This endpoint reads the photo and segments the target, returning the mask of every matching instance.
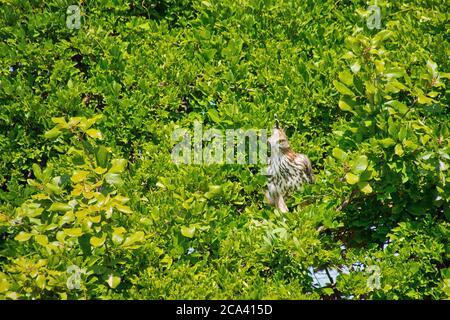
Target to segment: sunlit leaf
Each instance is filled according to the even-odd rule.
[[[17,241],[27,241],[31,238],[32,234],[21,231],[22,232],[18,232],[20,233],[16,235],[14,239]]]
[[[115,288],[120,284],[121,280],[121,278],[117,276],[110,274],[107,280],[107,282],[110,288],[114,289]]]
[[[188,238],[192,238],[194,236],[196,229],[195,227],[188,227],[185,226],[181,227],[181,234],[186,237]]]
[[[345,177],[347,182],[350,184],[355,184],[359,182],[359,177],[356,175],[350,172],[348,172]]]

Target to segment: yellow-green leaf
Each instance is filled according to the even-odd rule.
[[[102,140],[102,135],[100,131],[96,129],[91,129],[93,128],[86,130],[86,134],[87,134],[92,138]]]
[[[347,158],[347,153],[342,150],[342,149],[336,147],[336,148],[333,149],[332,152],[333,157],[341,161],[345,161]]]
[[[418,98],[418,103],[423,104],[430,104],[434,102],[435,101],[431,98],[427,97],[424,95],[419,95]]]
[[[52,117],[51,119],[53,123],[54,123],[58,126],[55,126],[61,129],[68,129],[69,127],[68,123],[65,121],[64,117]]]
[[[14,239],[17,241],[28,241],[31,237],[32,235],[28,233],[21,231],[19,234],[18,233]]]
[[[102,174],[106,172],[107,170],[106,168],[98,167],[97,166],[94,170],[94,172],[98,174]]]
[[[44,246],[48,244],[48,239],[46,235],[35,235],[34,238],[36,242]]]
[[[368,166],[368,160],[367,156],[363,155],[362,155],[358,157],[353,164],[352,170],[354,173],[358,173],[358,174],[366,170]]]
[[[50,130],[49,130],[44,133],[44,137],[47,139],[53,139],[60,135],[61,133],[61,131],[56,127],[55,127]]]
[[[101,220],[101,215],[97,215],[99,216],[91,216],[89,217],[89,221],[93,222],[94,223],[99,223]]]
[[[68,228],[64,229],[64,233],[69,236],[74,237],[80,237],[83,233],[81,228],[77,227],[78,228]]]
[[[53,203],[52,204],[49,208],[48,211],[67,211],[72,210],[72,207],[68,204],[57,202]]]
[[[394,107],[395,110],[402,114],[405,114],[409,109],[405,104],[396,100],[391,100],[393,101],[386,102],[386,105],[390,105],[390,106]]]
[[[133,213],[133,212],[129,206],[124,205],[120,204],[116,204],[115,206],[117,210],[119,210],[121,212],[129,214]]]
[[[348,100],[342,99],[340,100],[339,100],[338,104],[339,108],[343,111],[354,112],[353,108],[352,107],[348,102]]]
[[[122,227],[117,227],[119,228],[113,228],[112,240],[114,244],[118,245],[122,243],[124,238],[123,235],[126,231],[126,229]]]
[[[122,243],[123,241],[123,236],[120,234],[115,234],[115,232],[112,236],[112,240],[114,244],[118,245]]]
[[[349,71],[345,70],[345,71],[339,73],[338,78],[339,76],[340,81],[344,83],[346,85],[351,85],[353,82],[353,76]]]
[[[194,238],[193,237],[195,233],[196,229],[195,227],[188,227],[184,226],[182,227],[181,228],[181,234],[186,237],[190,238]]]
[[[354,96],[354,93],[346,86],[342,83],[336,80],[333,80],[333,83],[336,88],[341,94],[350,96]]]
[[[121,278],[117,276],[110,274],[107,280],[108,285],[113,289],[117,287],[120,283],[121,282]]]
[[[141,242],[145,240],[145,236],[144,232],[140,231],[138,231],[126,238],[122,246],[123,247],[131,248],[132,246],[138,242]]]
[[[368,182],[364,181],[365,182],[360,182],[358,185],[360,189],[363,193],[368,194],[372,193],[372,188]]]
[[[30,196],[34,199],[39,200],[50,199],[49,195],[41,193],[37,194]]]
[[[397,144],[395,147],[395,154],[399,156],[400,158],[404,153],[404,152],[403,148],[401,144]]]
[[[68,124],[70,127],[74,127],[78,125],[82,119],[81,117],[72,117],[71,119],[70,117]]]
[[[111,173],[122,173],[124,170],[127,163],[127,160],[123,159],[113,159],[111,162],[112,165],[108,172]]]
[[[95,247],[99,247],[101,246],[105,243],[106,239],[106,234],[105,234],[101,236],[103,237],[98,237],[92,236],[90,239],[90,244]]]
[[[168,268],[170,268],[173,262],[173,260],[169,255],[165,255],[161,260],[160,263],[164,265]]]
[[[218,113],[217,110],[213,109],[209,109],[208,112],[208,114],[212,121],[214,121],[216,123],[220,123],[220,118]]]
[[[387,148],[395,144],[395,141],[391,138],[384,138],[386,139],[379,140],[379,143],[385,148]]]
[[[8,291],[10,287],[10,285],[7,279],[7,275],[1,272],[0,273],[0,293],[3,293]]]
[[[345,177],[347,182],[352,185],[358,183],[359,181],[359,177],[356,175],[350,172],[348,173],[347,173]]]
[[[44,289],[46,285],[46,280],[44,275],[40,274],[39,274],[36,279],[36,284],[40,289]]]
[[[123,227],[113,227],[113,234],[122,234],[126,232],[126,229]]]
[[[374,45],[376,45],[381,42],[387,39],[393,35],[393,32],[389,30],[386,29],[379,32],[374,36],[372,40]]]
[[[119,195],[116,195],[116,196],[112,198],[112,201],[121,203],[123,204],[129,201],[129,198]]]
[[[122,179],[121,179],[119,174],[113,173],[108,173],[105,175],[105,179],[109,184],[114,185],[120,185],[122,183]]]
[[[77,183],[78,183],[85,180],[89,173],[90,172],[86,171],[80,170],[82,171],[78,171],[74,172],[74,173],[71,178],[72,182]]]

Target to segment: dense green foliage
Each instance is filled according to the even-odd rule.
[[[183,299],[265,299],[442,299],[450,297],[450,155],[450,86],[450,20],[446,0],[378,1],[381,12],[381,29],[367,28],[368,4],[362,1],[186,0],[127,1],[117,0],[79,1],[82,16],[80,30],[66,28],[68,1],[0,0],[0,235],[0,299],[47,299]],[[288,134],[294,150],[309,154],[318,182],[304,187],[287,202],[291,212],[282,215],[262,202],[266,182],[257,165],[174,165],[171,160],[171,133],[177,126],[192,128],[196,119],[207,128],[271,128],[276,112]],[[335,282],[324,287],[312,286],[312,270],[340,270]],[[379,287],[370,286],[370,265],[379,268]],[[74,267],[82,271],[79,289],[70,285]]]

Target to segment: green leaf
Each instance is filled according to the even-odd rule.
[[[201,2],[204,6],[211,7],[211,3],[207,1],[201,1]]]
[[[184,226],[182,227],[181,228],[181,234],[186,237],[189,238],[193,238],[194,234],[195,234],[196,228],[194,227],[188,227]]]
[[[353,83],[353,76],[349,71],[345,70],[345,71],[339,73],[339,75],[338,75],[341,82],[342,82],[346,85],[352,85]]]
[[[220,118],[218,113],[217,110],[213,109],[209,109],[208,112],[208,114],[212,121],[214,121],[216,123],[220,123]]]
[[[119,228],[113,228],[112,240],[114,244],[119,245],[123,242],[124,238],[123,234],[126,232],[125,228],[121,227],[117,227]]]
[[[99,167],[106,168],[108,163],[108,159],[109,153],[105,146],[100,146],[96,152],[95,154],[97,166]]]
[[[372,193],[372,191],[373,191],[371,186],[370,185],[367,181],[363,181],[358,183],[358,186],[363,193],[368,194]]]
[[[385,148],[387,148],[392,146],[395,145],[395,141],[391,138],[384,138],[386,139],[378,140],[378,142]]]
[[[112,274],[110,274],[107,280],[107,282],[110,288],[114,289],[115,288],[121,283],[121,278]]]
[[[71,206],[68,204],[57,202],[53,203],[52,204],[49,208],[48,211],[68,211],[73,209],[72,206]]]
[[[112,185],[121,185],[122,183],[122,179],[121,179],[119,174],[112,173],[108,173],[105,175],[105,179],[107,182],[108,183]]]
[[[395,150],[395,154],[399,156],[400,158],[404,153],[404,152],[403,148],[401,144],[397,144],[394,149]]]
[[[97,114],[92,117],[84,121],[84,126],[79,126],[83,129],[82,130],[86,131],[88,129],[100,119],[103,117],[103,114]]]
[[[44,246],[48,244],[48,239],[46,235],[35,235],[34,237],[36,242]]]
[[[355,101],[347,97],[343,97],[339,100],[338,104],[339,108],[344,111],[353,112],[354,112],[354,107],[357,105]]]
[[[361,67],[359,63],[356,62],[352,64],[350,68],[353,73],[358,73],[360,71],[360,67]]]
[[[22,241],[27,241],[31,238],[32,234],[21,231],[20,233],[16,235],[14,239],[17,241],[24,242]]]
[[[133,212],[130,207],[125,205],[119,204],[115,204],[116,209],[121,212],[128,214],[134,213]]]
[[[368,170],[366,171],[365,171],[359,174],[359,178],[360,182],[363,181],[368,181],[372,179],[372,171]]]
[[[355,96],[353,92],[346,86],[340,82],[336,80],[333,80],[333,83],[335,87],[341,94],[351,96]]]
[[[52,183],[49,183],[45,184],[45,191],[50,194],[54,193],[58,194],[62,191],[60,187],[56,184]]]
[[[123,159],[113,159],[111,162],[112,165],[108,172],[111,173],[122,173],[124,170],[126,166],[127,162],[127,160]]]
[[[87,177],[89,173],[90,172],[86,171],[80,170],[82,171],[75,171],[71,178],[72,182],[77,183],[84,181]]]
[[[21,207],[21,214],[28,217],[33,218],[40,216],[44,210],[43,208],[40,208],[40,204],[39,203],[35,203],[33,202],[24,207]]]
[[[347,158],[347,153],[342,150],[341,149],[336,147],[336,148],[333,149],[332,153],[333,157],[341,161],[342,162],[346,160]]]
[[[96,129],[88,129],[87,131],[86,129],[86,134],[90,136],[92,138],[101,140],[103,139],[102,135],[100,131]]]
[[[359,177],[356,175],[350,172],[348,172],[345,177],[347,182],[352,185],[358,183],[359,181]]]
[[[54,128],[44,133],[44,137],[47,139],[53,139],[60,135],[61,133],[61,131],[56,127],[54,127]]]
[[[160,264],[164,265],[168,268],[170,268],[173,262],[173,259],[168,255],[166,255],[161,259]]]
[[[76,228],[67,228],[63,229],[64,233],[69,236],[72,237],[78,237],[82,236],[82,229],[78,227]]]
[[[130,249],[132,248],[136,248],[135,244],[141,242],[142,242],[145,240],[145,236],[144,232],[140,231],[138,231],[133,234],[127,237],[124,242],[121,246],[122,247]]]
[[[105,168],[100,167],[96,167],[94,170],[94,172],[100,175],[105,174],[103,173],[107,172],[107,169]]]
[[[409,140],[405,140],[404,142],[403,140],[403,146],[404,146],[406,150],[411,151],[412,151],[416,150],[419,146],[415,143],[414,142]]]
[[[394,33],[391,31],[386,29],[379,32],[373,37],[372,42],[375,46],[376,45],[391,37]]]
[[[10,284],[8,280],[6,275],[4,273],[0,272],[0,293],[3,293],[8,291],[10,287]]]
[[[418,103],[423,104],[427,104],[427,105],[432,103],[435,102],[432,98],[427,97],[424,95],[419,95],[418,98]]]
[[[435,98],[439,95],[439,92],[433,91],[431,93],[430,91],[427,95],[428,97]]]
[[[58,126],[55,126],[60,129],[68,129],[69,127],[68,123],[65,121],[64,117],[52,117],[51,119],[53,123],[54,123]]]
[[[437,67],[438,67],[436,62],[435,64],[435,62],[431,60],[427,60],[427,64],[426,64],[428,69],[431,75],[436,76],[438,74]]]
[[[43,289],[45,288],[46,284],[46,280],[44,275],[40,274],[36,277],[36,284],[38,288]]]
[[[120,195],[116,195],[112,200],[117,203],[124,204],[130,200],[128,197],[125,197]]]
[[[425,214],[427,210],[427,208],[419,203],[411,204],[410,204],[406,207],[407,211],[414,215],[420,216]]]
[[[33,164],[32,167],[33,173],[36,178],[40,181],[44,180],[43,179],[41,168],[36,164]]]
[[[409,108],[403,103],[396,100],[391,100],[393,101],[386,102],[386,105],[390,105],[391,106],[397,111],[401,114],[405,114],[408,112]]]
[[[222,186],[218,185],[208,185],[208,192],[205,193],[205,197],[208,199],[211,199],[215,197],[220,194],[222,190]]]
[[[404,126],[402,126],[398,133],[398,138],[401,142],[402,141],[407,137],[407,128]]]
[[[90,244],[94,247],[102,247],[106,240],[106,234],[103,234],[102,237],[100,237],[92,236],[90,239]]]
[[[69,127],[73,128],[77,126],[80,122],[81,121],[84,119],[80,117],[72,117],[70,118],[68,123]]]
[[[326,287],[321,289],[324,295],[325,295],[329,296],[334,294],[334,290],[332,288]]]
[[[354,161],[352,169],[353,172],[358,174],[366,170],[368,166],[368,160],[367,156],[363,155],[361,156],[360,156]]]

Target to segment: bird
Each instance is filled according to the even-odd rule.
[[[268,204],[274,206],[284,214],[289,211],[284,200],[295,191],[299,189],[302,184],[315,182],[315,177],[312,170],[312,165],[310,160],[307,155],[294,152],[290,146],[287,136],[283,129],[279,127],[279,122],[275,114],[275,126],[268,140],[271,150],[271,154],[268,163],[267,173],[268,177],[267,189],[265,193],[265,197]]]

